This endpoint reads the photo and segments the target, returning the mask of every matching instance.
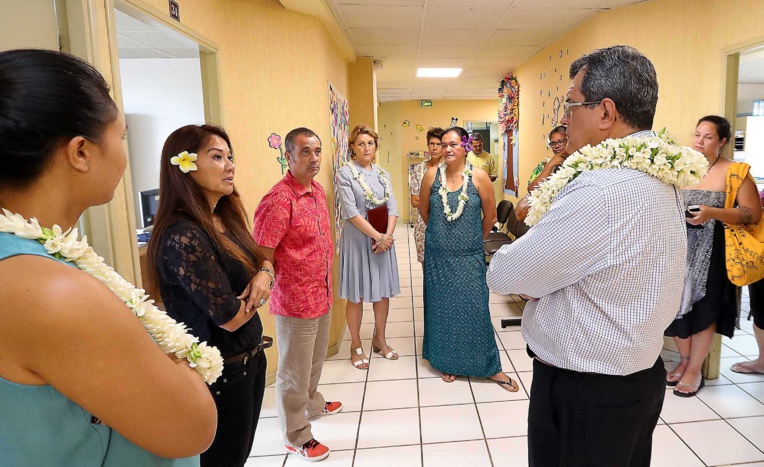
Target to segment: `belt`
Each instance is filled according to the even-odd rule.
[[[268,336],[262,336],[261,342],[253,349],[231,357],[224,359],[224,364],[231,364],[235,363],[242,362],[246,364],[248,360],[258,354],[262,350],[269,348],[273,345],[273,338]]]

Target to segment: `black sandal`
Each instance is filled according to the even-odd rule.
[[[682,384],[682,387],[698,387],[694,392],[688,393],[681,392],[676,389],[673,390],[673,394],[676,396],[686,398],[696,396],[699,391],[705,386],[705,381],[702,375],[701,380],[699,384]]]
[[[667,374],[666,386],[669,387],[674,387],[678,384],[681,379],[683,375],[682,373],[669,373],[671,374]],[[684,357],[680,356],[680,364],[681,366],[681,361],[688,360],[691,358],[689,357]],[[667,378],[679,378],[675,380],[670,380]]]

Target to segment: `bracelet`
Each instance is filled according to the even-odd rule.
[[[266,272],[270,277],[271,278],[269,288],[270,289],[272,290],[275,284],[275,277],[273,272],[269,269],[265,268],[261,268],[260,270],[259,268],[259,272]]]

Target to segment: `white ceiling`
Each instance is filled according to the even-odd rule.
[[[760,47],[740,53],[739,75],[738,82],[742,84],[764,84],[764,47]]]
[[[149,58],[195,58],[199,57],[198,45],[193,41],[167,27],[157,23],[146,23],[115,9],[115,17],[117,29],[118,55],[120,59]]]
[[[583,21],[600,11],[646,0],[325,0],[331,9],[358,56],[372,57],[383,63],[383,69],[377,72],[379,101],[430,99],[471,99],[496,98],[498,82],[506,74]],[[459,78],[416,78],[417,67],[464,68]]]

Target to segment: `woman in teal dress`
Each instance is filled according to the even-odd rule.
[[[486,172],[467,163],[466,154],[470,146],[467,132],[458,126],[445,131],[442,138],[444,164],[429,169],[422,182],[419,210],[427,225],[426,232],[424,271],[424,329],[423,356],[433,367],[442,372],[442,379],[447,382],[455,381],[457,375],[489,378],[508,391],[515,392],[520,387],[502,371],[489,310],[489,292],[486,282],[486,268],[483,250],[483,240],[496,220],[496,209],[492,184]],[[443,200],[443,188],[447,199]]]
[[[125,303],[90,273],[47,253],[47,248],[6,220],[0,236],[0,384],[0,465],[18,467],[63,466],[199,466],[198,455],[211,444],[216,428],[215,404],[199,372],[163,353]],[[0,54],[0,207],[27,219],[36,218],[43,227],[61,226],[65,230],[77,224],[85,209],[111,201],[126,166],[125,121],[110,97],[106,81],[93,67],[76,58],[59,52],[39,50],[11,50]]]

